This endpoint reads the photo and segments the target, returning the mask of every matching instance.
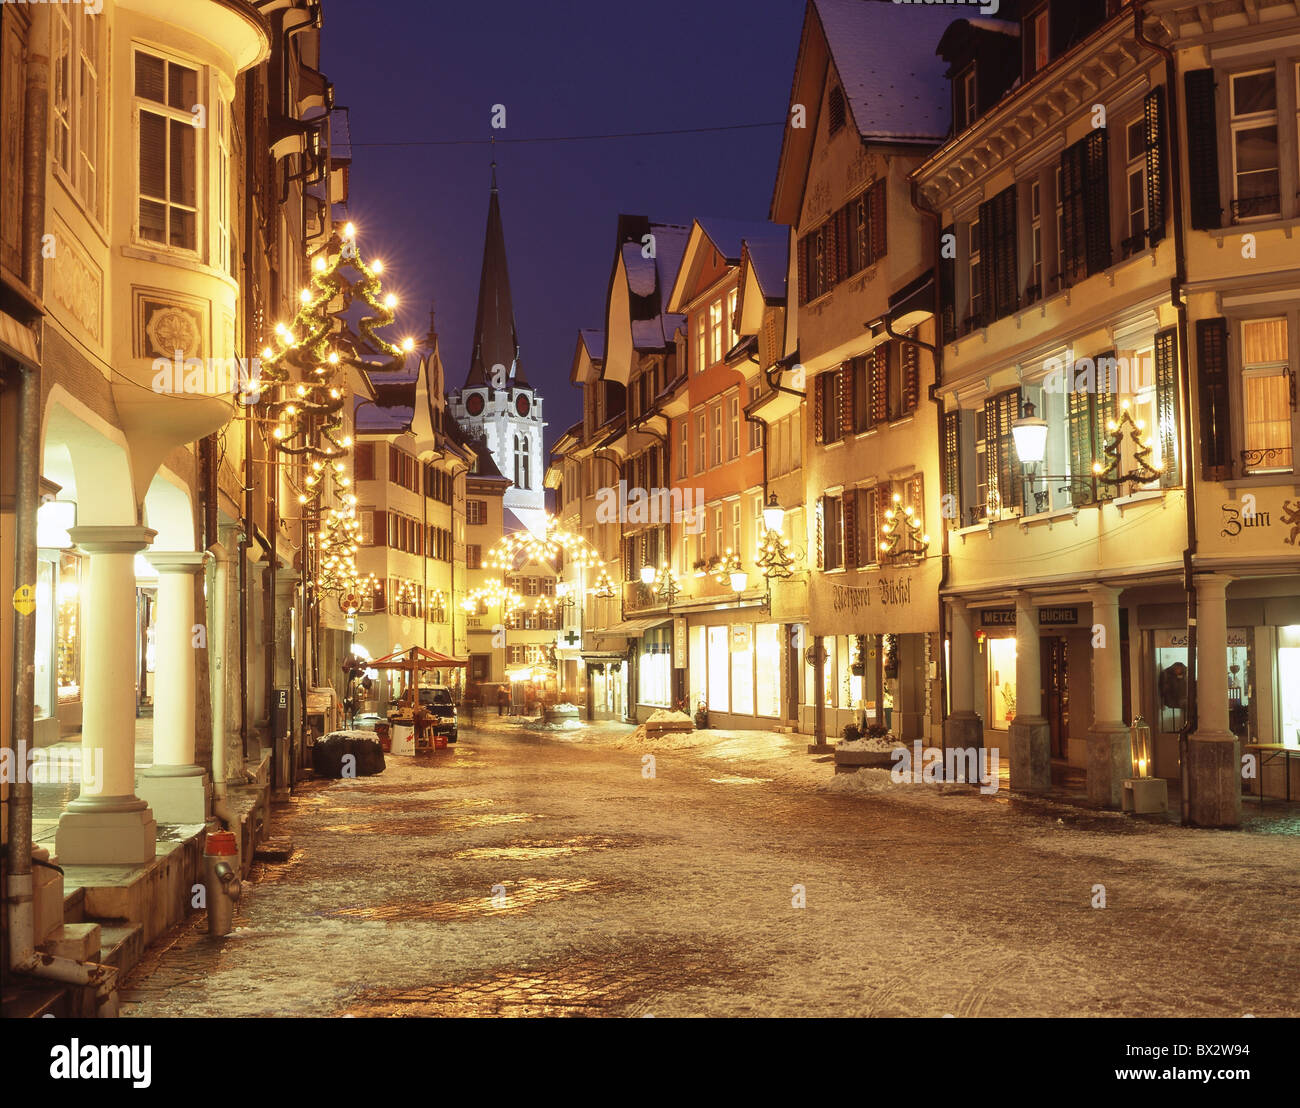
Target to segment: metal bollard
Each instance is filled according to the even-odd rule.
[[[234,903],[241,895],[238,861],[238,848],[235,836],[231,831],[209,831],[206,837],[204,860],[204,880],[206,891],[209,935],[215,937],[227,936],[233,928]]]

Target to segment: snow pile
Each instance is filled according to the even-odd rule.
[[[888,752],[901,747],[906,748],[905,744],[890,736],[866,738],[851,741],[842,741],[837,745],[836,750],[858,752]]]
[[[897,787],[889,770],[864,768],[853,773],[837,774],[819,786],[818,791],[828,793],[851,795],[882,792]]]
[[[644,743],[650,736],[646,728],[646,723],[688,723],[694,728],[696,722],[682,711],[670,711],[663,706],[657,711],[652,711],[645,721],[637,730],[632,732],[632,743]],[[673,737],[690,732],[668,731],[668,735]],[[659,735],[654,735],[657,741]]]

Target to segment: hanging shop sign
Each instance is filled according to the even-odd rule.
[[[744,653],[750,651],[752,624],[733,624],[730,630],[731,653]]]
[[[677,669],[688,669],[688,620],[684,617],[675,617],[673,631],[673,666]]]
[[[936,630],[938,622],[938,586],[940,578],[939,559],[930,559],[906,569],[865,571],[851,574],[848,581],[815,574],[810,584],[809,612],[813,615],[812,634],[856,634],[911,633]]]
[[[1041,607],[1037,609],[1039,627],[1065,627],[1078,626],[1078,607]],[[980,623],[982,627],[1016,627],[1016,608],[1004,608],[982,609],[980,613]]]

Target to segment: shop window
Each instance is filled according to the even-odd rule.
[[[731,710],[735,714],[754,715],[754,657],[753,624],[736,624],[729,627],[730,635]]]
[[[730,629],[727,625],[707,627],[707,704],[710,711],[723,712],[730,712],[729,664]]]
[[[1014,636],[986,639],[986,648],[988,652],[988,689],[989,705],[988,710],[989,726],[996,730],[1007,730],[1016,716],[1016,641]]]
[[[781,658],[781,626],[774,623],[756,624],[754,648],[756,671],[760,676],[756,689],[757,695],[755,714],[761,717],[778,718],[781,710],[781,689],[783,682],[775,676],[782,673]]]
[[[639,678],[639,703],[664,707],[671,706],[672,650],[671,629],[665,627],[647,631],[642,640],[642,651],[638,668]]]

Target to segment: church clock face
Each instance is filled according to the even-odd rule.
[[[529,414],[531,405],[528,396],[522,393],[517,396],[515,403],[516,410],[519,415],[525,417]]]
[[[471,393],[466,400],[466,410],[469,415],[474,416],[481,414],[484,408],[484,399],[482,395],[478,393]]]

